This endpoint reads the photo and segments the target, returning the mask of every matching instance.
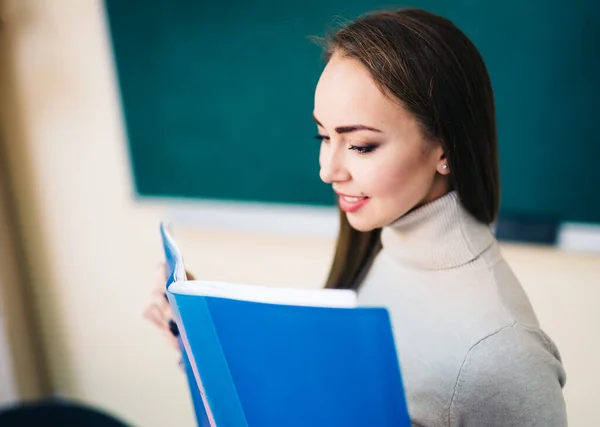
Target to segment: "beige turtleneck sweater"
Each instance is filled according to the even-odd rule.
[[[549,337],[541,330],[528,298],[500,253],[499,247],[489,227],[476,221],[461,205],[455,191],[415,210],[383,229],[381,238],[383,247],[359,290],[359,303],[364,306],[374,305],[387,307],[391,316],[410,415],[414,426],[433,427],[562,427],[567,425],[565,405],[562,393],[565,377],[558,350]]]

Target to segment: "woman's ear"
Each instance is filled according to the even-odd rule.
[[[450,174],[450,168],[447,156],[443,151],[437,163],[437,172],[442,175],[446,175]]]

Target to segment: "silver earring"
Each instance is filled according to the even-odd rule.
[[[445,163],[442,167],[444,170],[448,168],[448,165],[446,164]]]

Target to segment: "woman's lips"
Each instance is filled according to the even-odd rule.
[[[347,195],[339,194],[339,205],[341,209],[345,212],[351,213],[356,212],[365,206],[369,202],[370,198],[366,197],[349,196]]]

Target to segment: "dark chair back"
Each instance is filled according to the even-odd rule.
[[[79,404],[53,400],[13,406],[0,411],[0,426],[7,427],[59,426],[70,427],[130,427],[117,419],[96,409]]]

